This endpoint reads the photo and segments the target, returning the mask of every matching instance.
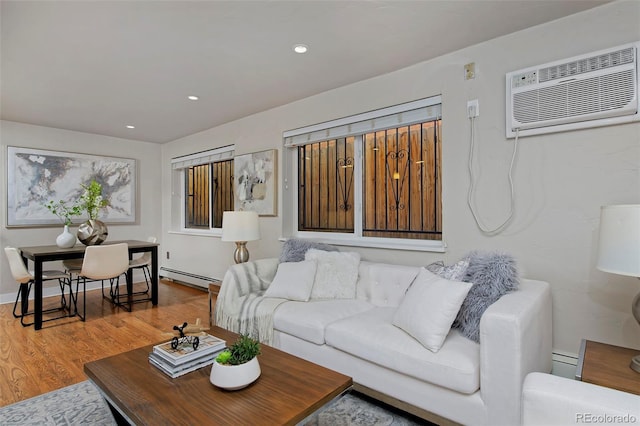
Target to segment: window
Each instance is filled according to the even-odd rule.
[[[194,230],[205,230],[218,229],[222,227],[222,212],[234,209],[233,174],[234,163],[233,159],[234,147],[230,146],[172,159],[175,180],[182,182],[180,208],[181,223],[178,228]]]
[[[293,235],[302,236],[306,232],[326,239],[347,238],[361,242],[375,241],[382,246],[395,242],[413,240],[412,246],[429,241],[425,246],[442,247],[442,210],[441,159],[442,125],[440,96],[414,102],[285,133],[285,146],[295,149],[290,169],[295,173],[296,193],[289,199],[298,228],[289,230]]]
[[[194,166],[185,169],[185,181],[186,185],[185,192],[185,228],[222,228],[222,213],[226,210],[234,210],[233,185],[233,173],[234,161],[231,159],[212,163]],[[209,226],[212,220],[214,226]]]

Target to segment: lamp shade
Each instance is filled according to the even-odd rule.
[[[599,242],[597,268],[602,271],[621,275],[640,277],[640,204],[636,205],[617,205],[605,206],[601,207]]]
[[[221,240],[224,241],[240,242],[252,241],[260,239],[258,216],[257,212],[251,211],[223,211],[222,230]]]

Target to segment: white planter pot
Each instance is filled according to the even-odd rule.
[[[61,234],[57,236],[56,241],[56,245],[61,248],[69,248],[73,247],[76,243],[76,236],[69,232],[68,225],[64,225],[64,230]]]
[[[256,356],[252,360],[244,364],[238,365],[222,365],[214,361],[211,368],[210,379],[211,383],[216,386],[226,390],[237,390],[245,387],[257,380],[261,373],[260,365]]]

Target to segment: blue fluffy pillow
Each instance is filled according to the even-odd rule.
[[[515,259],[511,255],[500,253],[490,253],[472,252],[466,257],[470,262],[462,281],[473,283],[452,326],[459,329],[462,334],[472,340],[479,343],[480,337],[479,329],[481,317],[487,308],[505,294],[517,289],[519,285],[519,276]]]
[[[313,248],[314,249],[328,251],[339,251],[336,247],[328,244],[320,243],[308,240],[302,239],[290,238],[284,244],[279,260],[280,263],[287,262],[300,262],[305,260],[305,255],[308,250]]]

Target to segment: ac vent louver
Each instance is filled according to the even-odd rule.
[[[507,74],[507,137],[514,137],[517,128],[522,136],[620,123],[638,120],[638,83],[639,77],[637,63],[638,42],[634,44],[526,69]]]

